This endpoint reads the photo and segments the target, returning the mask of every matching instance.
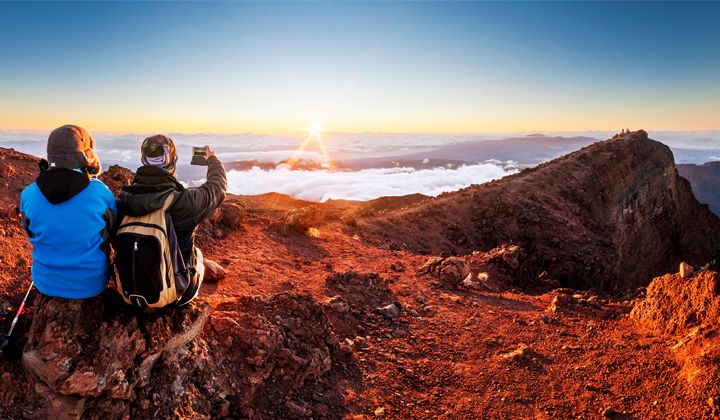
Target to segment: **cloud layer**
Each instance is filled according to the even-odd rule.
[[[473,184],[480,184],[515,172],[493,163],[485,163],[475,165],[463,166],[456,169],[437,168],[433,169],[416,170],[409,168],[391,168],[336,172],[324,171],[294,171],[285,166],[281,166],[273,170],[262,170],[257,168],[247,171],[230,171],[228,175],[229,191],[236,194],[251,195],[272,192],[284,193],[303,200],[323,202],[332,199],[368,200],[384,196],[397,196],[418,193],[435,196],[443,192],[458,190]]]

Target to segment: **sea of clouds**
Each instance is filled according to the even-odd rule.
[[[272,192],[284,193],[302,200],[324,202],[330,199],[368,200],[384,196],[397,196],[418,193],[435,196],[443,192],[454,191],[475,184],[480,184],[516,172],[496,163],[483,163],[481,164],[462,166],[456,169],[439,168],[415,170],[411,168],[387,168],[332,172],[327,170],[292,170],[283,164],[272,170],[261,170],[257,167],[247,171],[229,171],[228,176],[228,189],[235,194],[251,195]]]
[[[330,199],[366,200],[384,196],[393,196],[417,193],[435,195],[498,178],[517,171],[510,164],[493,161],[463,166],[455,169],[445,168],[424,169],[400,168],[385,168],[334,172],[325,170],[309,171],[292,171],[283,165],[271,170],[229,171],[229,191],[238,194],[257,194],[269,192],[281,192],[304,200],[323,201]],[[202,168],[188,166],[192,147],[209,144],[223,161],[254,160],[277,163],[293,156],[297,147],[305,138],[300,135],[264,135],[251,133],[224,135],[204,133],[192,134],[170,133],[176,144],[180,157],[178,174],[184,181],[195,183],[202,178]],[[427,158],[432,158],[432,151],[442,146],[464,142],[519,137],[530,133],[498,133],[457,135],[447,134],[394,134],[372,133],[340,134],[326,133],[325,140],[330,156],[336,160],[372,157],[400,156],[408,153],[427,152]],[[702,163],[713,160],[720,160],[720,131],[678,131],[664,132],[652,131],[649,136],[670,146],[678,163]],[[154,133],[127,134],[107,133],[93,133],[96,143],[96,150],[104,165],[117,164],[133,169],[139,167],[139,150],[142,139]],[[6,147],[37,156],[44,156],[48,132],[34,131],[0,130],[0,147]],[[566,136],[586,136],[601,139],[612,137],[613,132],[588,131],[584,132],[550,132],[544,134]],[[318,151],[309,150],[298,156],[307,160],[322,161]]]

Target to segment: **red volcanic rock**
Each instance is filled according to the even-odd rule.
[[[224,268],[219,264],[209,259],[205,258],[204,260],[205,274],[204,281],[212,283],[216,282],[222,279],[226,276],[226,272]]]
[[[13,210],[17,207],[20,193],[25,187],[33,182],[39,173],[39,158],[17,152],[13,149],[0,148],[0,177],[2,180],[0,183],[0,211],[9,211]]]
[[[489,250],[501,243],[513,243],[522,247],[537,267],[566,286],[582,288],[599,287],[612,290],[631,288],[647,284],[653,276],[675,270],[682,259],[698,267],[715,257],[720,247],[720,220],[694,198],[689,183],[677,174],[671,151],[667,146],[649,139],[643,130],[621,135],[503,179],[453,192],[380,216],[359,221],[359,230],[374,243],[389,243],[391,247],[423,253],[464,255],[477,250]]]
[[[213,214],[210,219],[210,223],[218,228],[228,231],[233,231],[241,229],[244,220],[246,215],[246,209],[244,204],[236,196],[228,196],[218,209]]]
[[[418,270],[419,274],[433,277],[446,287],[453,289],[463,287],[469,289],[483,291],[501,292],[516,287],[528,290],[533,288],[548,289],[557,285],[539,275],[533,263],[527,257],[523,249],[516,245],[502,245],[486,252],[476,251],[469,255],[458,257],[430,257]]]
[[[720,323],[720,275],[714,271],[701,271],[688,278],[684,278],[679,274],[668,274],[654,279],[647,288],[645,299],[639,302],[634,308],[631,315],[638,321],[664,333],[671,334],[685,334],[693,328],[708,324],[713,325]]]
[[[102,181],[106,184],[111,191],[116,195],[118,194],[123,186],[130,185],[135,175],[132,171],[118,165],[112,165],[98,177]]]
[[[310,297],[293,294],[280,294],[269,299],[245,298],[219,305],[210,316],[210,304],[198,300],[183,308],[136,313],[123,306],[117,306],[102,298],[75,300],[41,297],[35,304],[35,317],[23,355],[23,365],[32,378],[34,391],[25,397],[26,407],[38,406],[36,414],[49,417],[117,418],[124,417],[236,417],[264,399],[288,394],[309,382],[319,379],[332,368],[332,356],[338,349],[338,341],[321,306]]]
[[[282,232],[306,233],[308,229],[321,226],[325,221],[325,211],[320,206],[312,205],[288,212],[273,224],[273,228]]]
[[[106,304],[101,297],[81,300],[41,297],[36,298],[33,322],[23,354],[23,365],[35,380],[36,396],[45,403],[45,413],[50,417],[66,416],[69,412],[87,416],[118,416],[128,413],[136,387],[148,386],[161,357],[176,351],[192,341],[201,330],[210,311],[209,305],[200,301],[192,303],[182,310],[134,315],[125,307]],[[104,405],[113,400],[112,406]]]
[[[3,163],[4,164],[0,164],[0,177],[5,178],[11,177],[15,175],[16,174],[16,170],[15,169],[12,165]]]
[[[681,374],[697,392],[704,396],[720,396],[720,385],[717,380],[720,375],[720,311],[720,275],[714,271],[701,271],[686,279],[678,274],[670,274],[654,279],[647,289],[646,298],[636,304],[631,313],[633,319],[661,333],[674,337],[678,340],[671,350],[682,365]]]

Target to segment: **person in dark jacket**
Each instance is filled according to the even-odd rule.
[[[94,152],[95,141],[85,129],[72,125],[66,125],[53,130],[48,138],[47,151],[47,160],[40,160],[40,173],[36,181],[22,191],[20,209],[23,226],[33,247],[32,278],[38,290],[46,296],[76,299],[84,299],[98,296],[106,289],[110,273],[108,240],[116,220],[116,205],[114,196],[104,183],[95,178],[101,171],[101,164]]]
[[[202,186],[195,188],[185,188],[174,176],[178,156],[172,139],[163,135],[156,135],[145,139],[141,147],[141,158],[143,166],[138,169],[131,185],[123,187],[117,199],[119,222],[125,214],[135,217],[146,215],[161,208],[169,194],[173,194],[173,201],[167,211],[171,216],[176,233],[178,244],[186,266],[195,272],[187,289],[176,304],[181,305],[188,303],[198,295],[204,275],[204,269],[202,253],[194,244],[195,235],[197,227],[221,205],[225,197],[227,182],[224,166],[211,149],[206,145],[207,153],[206,157],[208,167],[206,181]]]

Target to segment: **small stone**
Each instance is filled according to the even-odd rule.
[[[325,404],[319,403],[314,406],[314,411],[318,416],[322,417],[326,417],[330,416],[330,408]]]
[[[532,351],[529,346],[521,343],[516,349],[510,352],[506,353],[502,355],[503,358],[509,360],[515,360],[524,358],[528,356]]]
[[[210,283],[216,282],[222,279],[226,276],[226,272],[224,268],[219,264],[206,258],[204,260],[205,271],[205,275],[204,280]]]
[[[380,418],[384,417],[385,413],[385,411],[384,407],[379,407],[374,411],[374,415],[378,418]]]
[[[394,303],[392,303],[380,308],[379,309],[379,310],[383,315],[389,319],[394,320],[396,320],[399,316],[399,310],[398,306]]]
[[[602,413],[603,417],[608,418],[612,418],[616,416],[620,413],[610,407],[607,407]]]
[[[338,313],[343,313],[348,312],[350,308],[348,303],[338,296],[338,297],[333,298],[333,299],[330,304],[330,308],[334,311]]]
[[[680,275],[682,278],[686,278],[690,277],[693,273],[694,272],[694,268],[690,265],[684,262],[681,262],[679,267],[679,271]]]
[[[361,336],[357,336],[353,341],[356,349],[362,349],[366,347],[367,345],[367,340],[366,338]]]
[[[343,342],[340,343],[339,349],[341,353],[346,355],[350,355],[354,353],[356,349],[356,345],[354,341],[346,338]]]
[[[290,413],[298,417],[304,417],[309,415],[310,411],[306,404],[302,404],[296,403],[292,401],[286,401],[286,407]]]
[[[547,312],[554,314],[562,312],[575,303],[575,299],[573,297],[566,294],[560,294],[555,296],[551,303],[548,307]]]
[[[12,166],[7,164],[3,164],[0,168],[0,177],[4,178],[8,178],[14,176],[16,173],[16,169]]]

